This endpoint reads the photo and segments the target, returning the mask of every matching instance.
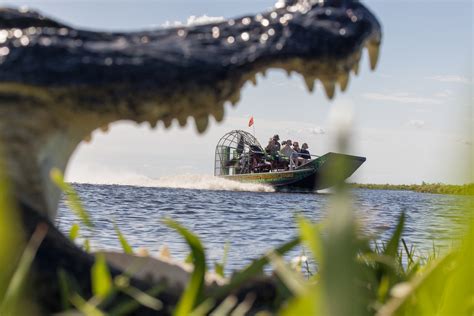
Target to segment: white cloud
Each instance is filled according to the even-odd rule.
[[[444,82],[456,83],[469,84],[471,81],[468,77],[456,75],[435,75],[437,76],[432,76],[426,77],[426,79],[435,80],[435,81]]]
[[[326,134],[326,130],[321,127],[309,127],[305,128],[301,128],[297,129],[291,128],[286,130],[286,133],[289,134],[294,135],[301,134],[305,134],[322,135]]]
[[[420,96],[410,93],[401,92],[397,93],[365,93],[361,95],[367,99],[379,101],[388,101],[407,104],[442,104],[441,100],[434,98]]]
[[[188,17],[186,22],[176,21],[167,21],[161,26],[166,27],[177,27],[181,26],[200,25],[219,22],[224,21],[224,17],[220,16],[221,17],[214,17],[205,15],[199,16],[190,15],[192,16]]]
[[[425,122],[422,120],[410,120],[408,123],[408,125],[413,127],[421,129],[422,128],[425,126]]]
[[[326,133],[324,129],[320,127],[316,127],[312,128],[309,128],[309,132],[315,135],[322,135]]]

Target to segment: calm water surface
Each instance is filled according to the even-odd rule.
[[[227,268],[231,270],[241,268],[266,251],[287,241],[296,234],[295,215],[300,214],[317,221],[324,218],[328,202],[332,196],[328,194],[306,194],[220,191],[108,185],[76,184],[75,187],[97,226],[94,232],[82,230],[83,235],[89,236],[94,249],[121,249],[113,228],[113,220],[117,223],[122,232],[133,247],[147,247],[152,253],[158,251],[162,245],[168,245],[173,258],[184,259],[190,250],[181,237],[162,223],[162,218],[169,217],[178,221],[200,236],[206,248],[209,265],[221,260],[225,243],[230,243]],[[459,226],[467,203],[472,203],[472,199],[446,195],[423,194],[408,191],[358,190],[353,191],[356,214],[361,220],[367,233],[376,235],[378,240],[386,240],[393,230],[402,211],[406,211],[407,219],[403,236],[408,243],[416,245],[420,251],[428,252],[433,245],[444,246],[448,243],[445,239],[453,238],[461,233]],[[66,233],[77,219],[62,201],[60,205],[58,223],[61,230]],[[293,251],[289,256],[301,255],[302,248]]]

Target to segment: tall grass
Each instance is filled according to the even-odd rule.
[[[354,217],[349,195],[343,190],[341,194],[335,196],[329,207],[327,219],[319,224],[302,217],[297,218],[298,234],[296,238],[256,259],[248,266],[229,277],[227,284],[209,291],[204,291],[207,267],[205,249],[198,237],[174,220],[165,220],[166,224],[174,229],[184,238],[191,250],[190,260],[194,267],[189,283],[172,312],[176,315],[201,315],[211,313],[218,315],[243,315],[256,312],[255,296],[250,295],[240,301],[233,295],[237,289],[251,284],[252,280],[265,274],[264,268],[268,263],[272,266],[279,284],[274,303],[265,307],[271,312],[283,315],[329,315],[333,316],[360,315],[472,315],[474,311],[474,220],[469,209],[466,214],[467,233],[457,245],[442,255],[426,258],[414,256],[414,250],[407,245],[402,238],[406,217],[402,213],[390,238],[383,244],[375,242],[363,234],[364,229]],[[81,313],[87,315],[129,315],[142,305],[160,312],[164,304],[154,297],[165,289],[160,285],[143,292],[130,285],[128,274],[112,277],[103,256],[96,254],[96,261],[91,271],[93,297],[82,298],[68,281],[68,276],[63,274],[61,285],[65,314]],[[44,233],[40,230],[28,244],[17,233],[20,226],[14,211],[0,212],[0,256],[7,258],[0,271],[0,310],[2,315],[34,314],[34,309],[23,304],[27,300],[23,286],[36,249]],[[284,254],[299,244],[304,245],[318,265],[318,271],[304,275],[283,259]],[[62,175],[56,172],[51,174],[60,188],[65,189],[65,197],[85,226],[95,227],[72,187],[65,185]],[[0,191],[0,203],[3,210],[14,210],[14,206],[9,201],[6,187],[2,181]],[[132,254],[133,250],[118,227],[114,225],[120,243],[126,253]],[[119,292],[124,293],[129,299],[110,306],[110,298]],[[80,226],[77,222],[71,227],[70,238],[76,240],[80,233]],[[22,248],[11,247],[10,238],[14,238]],[[225,267],[221,263],[215,271],[221,275]]]
[[[30,294],[26,285],[30,276],[30,267],[37,249],[45,234],[45,227],[39,227],[29,242],[26,241],[16,207],[11,197],[9,184],[3,171],[5,169],[0,158],[0,315],[10,316],[34,314],[36,310],[35,306],[29,301]]]
[[[187,242],[191,250],[191,261],[195,266],[190,282],[175,310],[175,315],[204,314],[213,310],[228,313],[235,311],[251,309],[252,302],[246,302],[245,308],[237,302],[231,293],[251,280],[264,274],[264,265],[271,264],[278,278],[285,288],[275,304],[278,308],[273,311],[283,315],[391,315],[471,315],[474,311],[473,264],[474,234],[472,217],[468,211],[466,217],[469,231],[460,244],[443,255],[416,256],[413,247],[409,247],[401,237],[407,217],[402,213],[392,234],[386,243],[381,244],[367,238],[353,215],[349,195],[344,191],[340,194],[335,196],[328,211],[328,218],[322,223],[313,223],[302,217],[298,217],[297,222],[299,229],[297,238],[257,259],[247,267],[235,273],[230,277],[227,285],[209,293],[207,297],[203,296],[204,273],[207,268],[204,248],[198,237],[173,220],[166,220],[167,225],[177,230]],[[300,243],[309,249],[310,254],[318,264],[318,272],[306,278],[281,258],[285,253]],[[125,251],[132,251],[122,234],[118,234]],[[219,264],[217,272],[222,274],[223,266]]]

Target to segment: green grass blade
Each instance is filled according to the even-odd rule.
[[[71,241],[75,241],[79,235],[80,226],[76,223],[74,223],[71,228],[69,234],[69,238]]]
[[[129,315],[131,314],[142,305],[146,306],[152,309],[161,310],[162,306],[162,302],[155,297],[164,290],[165,286],[163,284],[159,284],[144,292],[129,285],[128,282],[128,277],[123,276],[119,276],[114,279],[114,283],[116,284],[117,288],[132,298],[120,303],[113,308],[110,312],[110,315]],[[126,283],[120,280],[127,280]],[[127,289],[124,291],[122,290]]]
[[[303,296],[308,293],[308,288],[305,281],[302,276],[293,270],[289,267],[287,265],[282,258],[274,253],[269,253],[268,256],[272,265],[279,277],[288,288],[295,295]]]
[[[58,277],[60,296],[61,305],[63,310],[68,310],[70,307],[70,297],[72,296],[72,292],[70,288],[70,284],[71,282],[68,277],[66,273],[62,268],[58,272]]]
[[[238,299],[234,296],[229,296],[224,299],[220,305],[215,308],[216,309],[209,314],[212,316],[225,316],[229,315],[232,309],[238,304]]]
[[[431,280],[436,279],[438,275],[443,275],[443,272],[448,266],[453,265],[453,261],[456,257],[452,254],[449,254],[441,259],[429,265],[429,267],[420,275],[415,277],[408,282],[400,283],[393,288],[392,289],[392,294],[397,293],[378,311],[377,316],[389,316],[397,314],[405,307],[409,304],[415,293],[430,283]],[[418,302],[414,307],[424,308],[426,303],[422,302]],[[409,308],[414,306],[408,306]]]
[[[410,265],[414,263],[413,256],[413,252],[408,250],[407,244],[406,243],[404,239],[402,237],[401,239],[402,243],[408,259]]]
[[[14,315],[20,305],[20,301],[25,284],[35,256],[40,245],[47,234],[48,226],[45,224],[39,224],[36,229],[26,247],[21,257],[17,267],[8,285],[7,289],[0,306],[0,315]]]
[[[71,298],[70,300],[74,307],[78,309],[83,315],[90,316],[105,316],[106,314],[102,311],[95,305],[85,300],[80,296],[78,294],[74,294]]]
[[[164,224],[174,229],[184,238],[191,249],[193,259],[194,269],[192,273],[191,278],[185,290],[180,299],[174,312],[174,315],[179,316],[187,316],[200,301],[204,284],[204,280],[206,268],[205,255],[204,249],[198,237],[176,222],[170,219],[166,219]]]
[[[91,270],[92,291],[94,296],[102,300],[106,298],[113,290],[113,284],[111,275],[104,256],[103,254],[97,254],[95,262]]]
[[[220,276],[223,277],[225,277],[225,266],[227,261],[227,257],[229,248],[229,244],[227,241],[224,246],[224,251],[222,261],[221,263],[215,263],[215,273]]]
[[[131,297],[136,301],[142,305],[151,309],[158,311],[162,309],[163,305],[161,301],[152,296],[147,293],[140,290],[134,287],[130,286],[127,287],[120,290]]]
[[[234,289],[238,288],[250,279],[262,273],[264,266],[268,264],[269,260],[267,256],[263,256],[260,258],[255,260],[249,265],[245,268],[239,272],[235,273],[230,281],[230,283],[216,290],[215,297],[220,298],[225,297]],[[288,242],[273,250],[273,252],[281,256],[292,249],[300,243],[299,237],[296,237]]]
[[[123,251],[128,254],[133,254],[133,250],[122,233],[119,229],[116,223],[114,221],[113,226],[114,224],[114,229],[116,233],[117,234],[122,247]]]
[[[300,235],[303,242],[308,246],[312,253],[315,259],[320,258],[322,254],[321,242],[320,237],[321,239],[321,234],[318,225],[313,224],[306,219],[302,217],[297,217],[297,221],[299,228]]]
[[[86,238],[84,241],[84,246],[83,244],[84,250],[84,251],[88,252],[89,254],[91,250],[90,243],[89,239]]]
[[[236,307],[232,312],[230,315],[233,316],[243,316],[248,315],[251,308],[255,301],[256,297],[257,296],[253,293],[248,293],[250,294],[247,294],[244,300],[238,305]]]
[[[83,206],[81,201],[78,195],[71,185],[65,182],[62,172],[58,168],[53,168],[50,172],[50,177],[53,182],[62,190],[66,197],[68,204],[70,208],[83,223],[90,228],[92,228],[95,226],[91,220],[89,215]]]
[[[215,304],[215,301],[211,298],[209,298],[207,299],[196,307],[189,315],[190,316],[197,316],[208,315],[210,311],[214,308]]]
[[[386,246],[384,254],[393,258],[396,258],[398,250],[398,248],[405,222],[405,214],[406,213],[402,212],[399,219],[398,223],[392,236]]]

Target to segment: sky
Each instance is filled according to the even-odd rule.
[[[72,157],[66,175],[69,181],[101,183],[126,182],[135,178],[151,178],[187,174],[213,174],[214,149],[220,137],[230,130],[241,129],[254,132],[246,126],[250,117],[254,116],[256,136],[264,146],[273,133],[283,138],[308,143],[312,154],[321,154],[336,150],[335,139],[334,113],[352,113],[352,120],[350,153],[367,157],[367,161],[349,180],[364,183],[418,183],[424,182],[464,183],[473,181],[473,174],[469,164],[473,156],[473,38],[473,1],[363,1],[381,21],[383,29],[383,40],[380,60],[375,72],[369,71],[368,56],[364,53],[359,75],[351,78],[348,89],[344,94],[338,93],[333,101],[328,101],[321,86],[317,86],[313,95],[308,92],[301,77],[296,74],[289,78],[282,70],[270,70],[266,78],[258,77],[257,87],[247,84],[241,92],[241,100],[237,107],[226,105],[226,117],[222,123],[212,121],[205,135],[198,135],[191,118],[186,128],[180,128],[176,121],[168,131],[161,125],[152,131],[149,126],[126,122],[115,122],[108,133],[94,132],[92,143],[81,143]],[[85,1],[0,1],[1,6],[28,6],[76,27],[97,30],[136,30],[156,28],[196,19],[227,18],[268,10],[274,3],[270,1],[143,1],[117,1],[107,0]]]

